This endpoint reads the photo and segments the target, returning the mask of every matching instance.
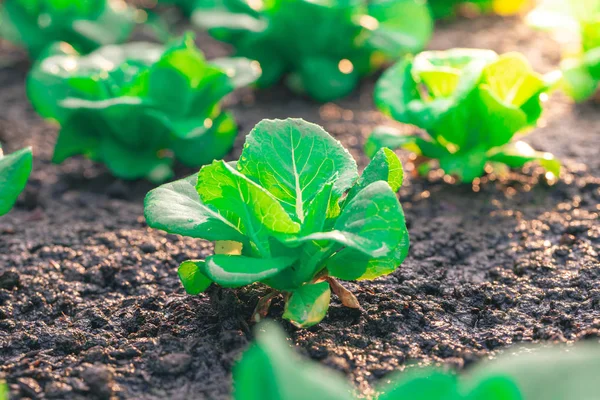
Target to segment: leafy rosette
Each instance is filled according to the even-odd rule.
[[[332,289],[346,306],[359,307],[357,299],[335,279],[351,280],[372,279],[393,272],[407,255],[409,240],[403,212],[395,193],[402,184],[403,173],[400,161],[391,150],[381,149],[359,179],[355,161],[343,147],[319,126],[297,119],[282,120],[262,120],[248,135],[239,161],[232,163],[217,161],[201,169],[198,175],[164,185],[150,192],[145,199],[145,215],[149,226],[169,232],[216,242],[216,254],[201,260],[185,261],[179,268],[179,275],[188,294],[199,294],[213,282],[225,287],[238,287],[260,282],[274,289],[257,307],[257,315],[265,315],[267,305],[274,294],[283,292],[286,300],[284,318],[303,328],[321,322],[328,309]]]
[[[147,43],[133,43],[117,46],[106,46],[86,56],[82,56],[64,44],[57,47],[54,55],[42,60],[35,65],[28,78],[27,87],[29,97],[36,110],[45,118],[56,120],[62,127],[56,144],[53,161],[59,163],[71,156],[81,154],[105,164],[115,176],[125,179],[146,178],[153,181],[163,181],[171,176],[174,158],[189,166],[201,166],[225,155],[231,148],[237,133],[237,127],[231,114],[223,111],[220,104],[223,97],[237,88],[255,81],[260,72],[257,64],[246,59],[218,59],[207,62],[194,44],[192,36],[188,35],[166,49],[159,45]]]
[[[547,0],[528,15],[528,22],[535,27],[554,31],[559,38],[573,37],[579,46],[573,49],[567,49],[566,54],[561,64],[562,78],[558,86],[561,88],[577,102],[585,101],[593,96],[598,90],[600,83],[600,0]]]
[[[9,155],[4,155],[0,147],[0,217],[10,211],[14,205],[19,195],[25,187],[32,169],[32,152],[31,148],[26,148],[13,153]]]
[[[26,48],[33,58],[37,58],[47,46],[55,42],[65,42],[71,44],[78,52],[88,53],[104,45],[120,43],[126,40],[134,26],[133,12],[122,0],[5,0],[0,5],[0,37]]]
[[[216,38],[232,44],[236,49],[238,55],[256,60],[260,63],[263,73],[258,83],[264,87],[273,85],[286,74],[288,86],[297,92],[304,93],[319,101],[333,100],[349,94],[357,85],[361,77],[373,71],[389,60],[394,60],[405,54],[421,51],[429,39],[432,31],[432,22],[427,5],[420,0],[277,0],[266,2],[258,2],[247,0],[233,0],[215,1],[205,0],[200,2],[192,18],[198,26],[207,29]]]
[[[430,160],[436,159],[447,174],[454,175],[465,182],[470,182],[484,174],[484,168],[488,162],[502,163],[515,168],[536,160],[551,173],[558,176],[561,164],[550,154],[538,152],[525,143],[513,141],[514,136],[534,127],[542,112],[541,96],[548,90],[550,84],[541,76],[533,71],[524,57],[517,53],[508,53],[500,56],[490,50],[454,49],[443,52],[424,52],[413,58],[406,58],[387,70],[376,84],[375,101],[379,109],[396,120],[422,128],[428,135],[427,140],[419,136],[403,135],[393,128],[377,128],[366,142],[365,151],[372,157],[380,147],[400,148],[405,147]],[[429,164],[425,164],[421,170],[426,171]]]

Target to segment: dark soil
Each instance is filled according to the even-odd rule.
[[[14,398],[224,399],[230,395],[230,369],[252,337],[248,320],[262,288],[239,291],[212,288],[208,294],[192,297],[185,294],[175,272],[180,261],[209,254],[210,244],[153,230],[144,225],[142,199],[151,186],[148,182],[124,182],[111,177],[103,167],[78,157],[56,166],[49,162],[58,130],[39,119],[26,100],[23,81],[29,64],[22,61],[0,68],[0,139],[9,153],[28,144],[34,147],[36,166],[27,189],[14,211],[0,220],[0,373],[9,383]],[[446,184],[434,174],[427,180],[409,177],[400,192],[412,240],[410,256],[394,274],[376,281],[344,284],[358,295],[363,311],[344,309],[335,298],[326,320],[310,330],[298,330],[282,322],[301,352],[346,374],[364,394],[385,375],[413,362],[442,363],[458,369],[515,343],[545,341],[564,342],[599,337],[600,327],[600,205],[600,108],[589,104],[576,107],[560,94],[550,98],[542,126],[526,138],[537,149],[553,152],[567,165],[559,182],[548,182],[537,167],[513,173],[508,177],[484,179],[476,187]],[[334,104],[318,105],[279,88],[253,94],[249,89],[235,95],[230,102],[244,134],[263,118],[301,117],[320,124],[349,148],[363,167],[367,161],[360,151],[366,135],[385,120],[372,105],[373,77],[352,96]],[[558,63],[559,47],[543,34],[535,33],[516,20],[485,18],[440,26],[430,47],[488,47],[501,52],[521,50],[539,71],[548,72]],[[202,36],[200,44],[210,55],[223,54],[226,49]],[[282,302],[274,303],[272,317],[281,316]],[[5,49],[0,56],[22,58],[19,54]]]

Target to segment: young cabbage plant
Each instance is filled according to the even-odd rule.
[[[441,168],[445,173],[456,176],[464,182],[470,182],[483,175],[486,163],[498,163],[517,168],[531,161],[537,161],[550,173],[558,177],[561,164],[550,154],[533,150],[529,145],[521,141],[513,141],[514,136],[534,127],[542,112],[541,96],[548,90],[549,85],[544,78],[533,71],[524,57],[517,53],[508,53],[500,56],[491,50],[454,49],[442,52],[424,52],[413,58],[406,58],[387,70],[376,84],[375,101],[379,109],[396,120],[422,128],[428,135],[427,139],[414,135],[403,135],[393,128],[377,128],[366,142],[365,149],[367,155],[372,156],[382,147],[396,148],[403,147],[413,151],[428,161],[420,171],[426,171],[431,165],[431,160],[438,160]]]
[[[538,347],[532,346],[513,350],[492,360],[474,366],[464,376],[429,368],[408,367],[405,372],[391,374],[384,379],[386,383],[375,388],[377,394],[372,398],[379,400],[569,400],[596,399],[599,387],[597,376],[600,365],[600,348],[598,344],[589,343],[568,347]],[[365,397],[355,395],[354,389],[339,372],[328,369],[316,362],[302,358],[290,347],[282,330],[274,322],[263,322],[256,328],[254,341],[233,369],[233,399],[238,400],[301,400],[309,398],[324,400],[351,400]]]
[[[237,133],[237,128],[233,117],[221,108],[221,99],[236,88],[254,82],[260,74],[257,64],[244,58],[206,60],[195,46],[191,35],[187,35],[165,49],[159,45],[147,43],[133,43],[117,46],[106,46],[84,57],[64,43],[56,47],[53,55],[38,62],[31,71],[27,81],[28,95],[34,107],[43,117],[57,121],[61,128],[52,161],[59,163],[72,155],[82,154],[93,160],[104,163],[115,176],[125,179],[145,178],[159,183],[172,176],[172,164],[175,158],[185,165],[198,167],[223,156],[231,149]]]
[[[197,25],[208,30],[216,38],[232,44],[239,55],[256,60],[260,63],[263,73],[259,82],[262,87],[272,86],[287,73],[287,84],[294,91],[306,94],[318,101],[330,101],[347,95],[356,87],[361,77],[372,72],[387,61],[396,59],[404,54],[421,51],[429,39],[432,31],[432,20],[425,2],[418,0],[332,0],[277,0],[266,2],[243,0],[205,1],[200,0],[192,18]]]
[[[403,172],[399,159],[389,149],[381,149],[359,178],[355,161],[344,147],[319,126],[297,119],[282,120],[262,120],[248,135],[239,160],[231,163],[216,161],[202,168],[197,175],[161,186],[148,194],[145,201],[145,215],[149,226],[169,232],[216,242],[216,254],[201,260],[185,261],[177,271],[186,291],[195,295],[205,290],[213,282],[225,287],[239,287],[259,282],[274,289],[258,304],[256,316],[265,316],[273,295],[283,293],[286,303],[283,317],[299,327],[308,327],[323,320],[329,306],[331,290],[337,294],[344,305],[359,308],[357,299],[335,279],[354,280],[373,279],[393,272],[407,255],[409,240],[402,209],[395,194],[402,184]]]
[[[578,39],[578,47],[565,51],[566,55],[561,64],[562,79],[557,86],[562,89],[577,102],[581,102],[593,97],[597,92],[600,85],[600,0],[546,0],[528,15],[528,22],[538,28],[554,31],[559,38],[573,37]]]
[[[103,45],[120,43],[126,40],[134,26],[134,13],[122,0],[5,0],[0,5],[0,37],[25,48],[33,59],[38,58],[49,45],[55,42],[67,42],[80,52],[85,53],[90,52]]]
[[[481,13],[485,14],[492,13],[504,16],[516,14],[524,9],[527,5],[531,4],[532,0],[429,0],[429,4],[433,15],[436,19],[441,19],[453,17],[462,10],[470,14],[477,13]]]
[[[32,152],[31,148],[26,148],[13,153],[9,155],[4,155],[1,147],[0,150],[0,217],[10,211],[14,205],[19,195],[25,187],[32,168]]]

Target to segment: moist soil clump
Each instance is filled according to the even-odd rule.
[[[0,51],[5,62],[0,68],[0,140],[8,153],[25,146],[34,146],[34,169],[27,189],[12,212],[0,219],[0,375],[7,380],[14,398],[79,399],[227,399],[231,391],[231,368],[252,338],[252,325],[247,321],[264,289],[257,285],[240,291],[211,287],[206,295],[186,296],[175,273],[180,261],[204,257],[212,251],[209,243],[149,229],[143,219],[143,196],[153,187],[145,181],[125,182],[111,177],[104,167],[77,157],[56,166],[50,162],[58,128],[40,120],[26,100],[24,81],[29,65],[22,54],[4,46]],[[548,181],[540,168],[530,167],[501,178],[491,175],[472,185],[450,185],[434,172],[426,180],[408,175],[400,192],[412,243],[408,258],[396,272],[373,282],[342,283],[358,296],[362,310],[345,309],[335,297],[325,321],[309,330],[298,330],[281,321],[301,353],[346,374],[361,393],[372,393],[372,386],[391,372],[416,363],[439,363],[458,370],[514,344],[548,341],[598,340],[600,325],[600,228],[598,221],[600,194],[600,108],[591,104],[577,106],[558,93],[550,98],[540,128],[524,139],[537,149],[554,153],[566,166],[560,181]],[[390,123],[373,108],[372,93],[376,76],[366,80],[353,95],[334,104],[319,105],[290,93],[282,87],[258,92],[243,89],[228,100],[244,135],[262,118],[300,117],[321,125],[348,147],[363,168],[368,161],[361,152],[364,140],[377,124]],[[517,20],[491,17],[441,24],[429,48],[472,47],[523,52],[538,71],[547,72],[559,64],[560,47],[543,34],[533,32]],[[203,35],[197,41],[210,57],[227,54],[228,49]],[[274,301],[270,315],[277,320],[282,311],[282,301]],[[241,134],[229,160],[238,157],[244,138]],[[409,154],[401,152],[406,169],[410,172]],[[180,178],[194,171],[179,170]]]

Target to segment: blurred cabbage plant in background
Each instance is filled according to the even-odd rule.
[[[225,155],[232,147],[238,129],[231,114],[222,111],[221,100],[236,88],[254,82],[260,73],[257,63],[241,58],[225,58],[207,62],[202,54],[195,46],[191,35],[186,35],[165,49],[162,45],[141,42],[122,45],[106,46],[86,56],[82,56],[65,43],[54,46],[52,55],[35,64],[28,77],[27,88],[29,98],[37,112],[44,117],[58,122],[61,127],[52,161],[61,162],[72,155],[82,154],[93,160],[105,163],[115,176],[125,179],[145,178],[159,183],[172,175],[172,165],[174,158],[187,165],[197,167]]]
[[[197,26],[207,29],[215,38],[233,44],[238,55],[259,61],[263,73],[258,85],[265,87],[275,84],[287,73],[287,84],[294,91],[307,94],[318,101],[330,101],[347,95],[355,88],[361,77],[375,70],[387,61],[396,59],[407,53],[419,52],[427,43],[432,33],[432,21],[427,5],[420,0],[276,0],[268,1],[252,0],[200,0],[192,18]]]
[[[49,45],[55,42],[64,42],[68,43],[81,53],[88,53],[103,45],[125,42],[134,27],[134,12],[121,0],[5,0],[0,5],[0,37],[26,49],[32,58],[38,58]]]

